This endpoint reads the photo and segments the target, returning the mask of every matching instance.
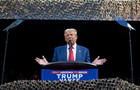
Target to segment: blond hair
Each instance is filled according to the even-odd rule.
[[[74,31],[76,36],[77,36],[77,30],[73,28],[69,28],[65,30],[64,33],[64,37],[65,35],[65,33],[69,31]]]

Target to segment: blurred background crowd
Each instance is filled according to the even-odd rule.
[[[122,17],[128,20],[140,20],[140,1],[138,0],[69,0],[71,1],[67,0],[8,0],[10,1],[5,0],[1,0],[0,3],[0,18],[3,19],[55,19],[62,20],[60,19],[67,20],[114,20],[114,18],[118,16],[121,17]]]

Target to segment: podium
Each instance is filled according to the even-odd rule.
[[[48,64],[42,67],[44,68],[41,71],[41,80],[57,81],[84,81],[89,80],[98,79],[98,70],[94,64],[85,62],[53,62]]]

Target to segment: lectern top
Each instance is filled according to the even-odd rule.
[[[43,68],[48,69],[62,70],[69,70],[72,69],[70,70],[77,69],[87,69],[96,68],[96,65],[91,63],[85,62],[53,62],[49,63],[47,65],[43,66]]]

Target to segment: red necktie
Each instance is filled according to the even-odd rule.
[[[72,45],[70,48],[70,55],[68,61],[74,61],[74,57],[73,50],[72,51],[73,47]]]

